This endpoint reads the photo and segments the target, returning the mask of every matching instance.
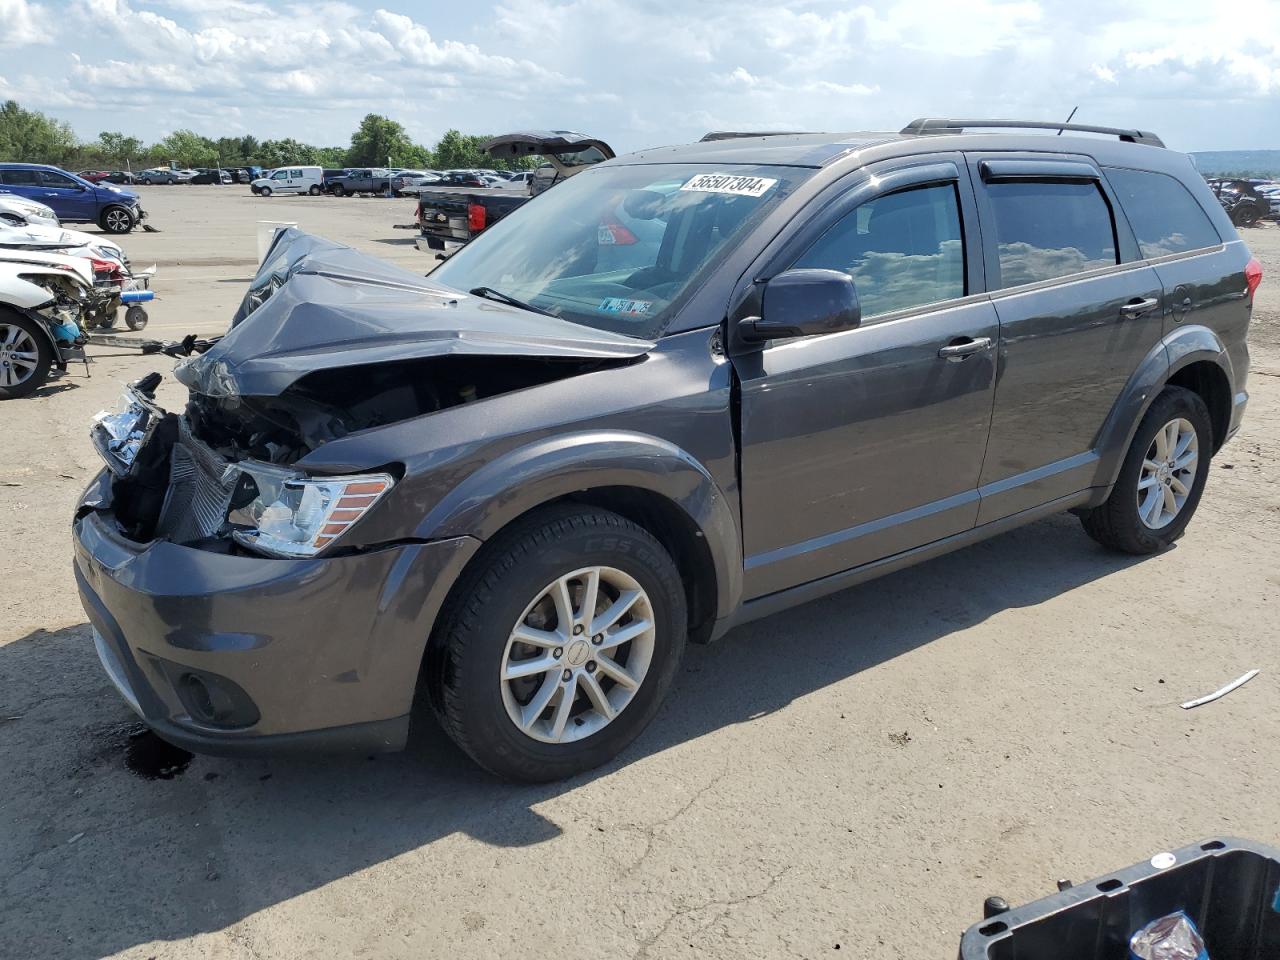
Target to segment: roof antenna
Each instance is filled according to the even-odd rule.
[[[1068,116],[1064,122],[1065,123],[1069,124],[1074,116],[1078,110],[1078,105],[1076,105],[1071,111]],[[1064,128],[1060,128],[1056,135],[1061,136],[1063,132]]]

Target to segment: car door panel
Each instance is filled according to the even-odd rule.
[[[1175,177],[1154,171],[1107,167],[1103,170],[1118,196],[1136,236],[1141,254],[1152,264],[1166,292],[1163,332],[1168,335],[1185,325],[1198,324],[1211,328],[1225,343],[1237,345],[1231,360],[1241,371],[1247,364],[1247,330],[1251,315],[1247,302],[1240,297],[1244,284],[1241,271],[1249,256],[1238,239],[1223,235],[1205,209],[1209,208],[1219,215],[1215,199],[1206,186],[1199,189],[1197,196]]]
[[[994,353],[989,350],[957,361],[939,357],[938,350],[962,336],[995,340],[999,333],[990,303],[980,300],[824,337],[779,344],[758,356],[759,365],[741,364],[743,501],[747,550],[745,583],[748,596],[759,596],[869,562],[969,529],[978,515],[976,483],[985,447],[994,381]]]
[[[44,203],[43,190],[38,170],[24,169],[19,168],[0,171],[0,189],[7,193]]]
[[[37,198],[54,209],[60,219],[85,222],[93,220],[96,205],[93,191],[76,183],[63,175],[45,170],[42,174],[42,184],[44,196]]]
[[[993,288],[991,300],[1000,322],[998,370],[989,441],[981,477],[980,525],[1086,489],[1093,482],[1100,431],[1134,370],[1161,337],[1163,288],[1154,270],[1138,258],[1134,240],[1098,170],[1087,158],[1046,159],[970,157],[983,223],[984,251]],[[1060,208],[1033,197],[1036,221],[1019,225],[1042,232],[1045,239],[1037,243],[1004,235],[1019,198],[999,195],[1002,185],[1015,182],[1044,191]],[[1088,220],[1089,213],[1107,219],[1110,265],[1083,241],[1073,246],[1071,231],[1101,230],[1102,219]],[[993,199],[1004,204],[1003,221],[997,220]],[[1092,197],[1087,209],[1073,194]],[[1080,223],[1060,211],[1079,211]],[[1000,289],[1002,269],[1010,286]],[[1038,278],[1061,270],[1063,275]]]
[[[971,240],[934,242],[936,249],[882,251],[875,245],[878,214],[925,229],[916,209],[874,203],[927,189],[954,190],[966,235],[977,229],[967,175],[953,164],[919,165],[900,171],[901,161],[866,171],[866,179],[813,201],[825,213],[798,227],[791,249],[765,270],[767,276],[789,266],[845,268],[805,259],[819,242],[846,231],[836,248],[865,244],[847,271],[862,288],[864,323],[857,329],[816,337],[778,341],[734,358],[741,389],[741,467],[745,557],[744,596],[759,597],[856,567],[972,528],[978,511],[977,483],[983,461],[995,379],[996,314],[981,289],[980,255]],[[894,295],[930,288],[947,257],[957,254],[962,275],[956,297],[893,311]],[[960,356],[947,357],[939,352],[971,341]],[[859,210],[872,210],[864,224]]]

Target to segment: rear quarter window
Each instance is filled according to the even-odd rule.
[[[1109,204],[1097,184],[1092,182],[1005,181],[987,184],[987,189],[995,225],[1000,274],[999,288],[1008,288],[1071,275],[1118,264],[1114,224]]]
[[[1136,235],[1142,256],[1149,259],[1218,245],[1222,239],[1206,213],[1185,186],[1173,177],[1155,172],[1108,167],[1105,172]]]

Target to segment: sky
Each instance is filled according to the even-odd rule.
[[[292,137],[318,145],[346,145],[361,116],[373,111],[403,122],[415,140],[429,145],[451,126],[470,134],[550,127],[577,130],[607,140],[621,153],[653,145],[686,142],[714,129],[896,130],[918,116],[1060,119],[1078,104],[1077,121],[1149,129],[1180,150],[1280,148],[1280,0],[1234,0],[1224,7],[1196,0],[874,0],[865,3],[801,0],[431,0],[416,3],[262,0],[0,0],[0,96],[68,121],[84,139],[112,129],[152,142],[181,127],[210,136]]]

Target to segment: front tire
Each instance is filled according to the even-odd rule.
[[[31,320],[6,311],[0,311],[0,400],[16,399],[32,393],[46,381],[53,358],[53,350],[44,332]]]
[[[1144,556],[1162,550],[1181,537],[1195,512],[1206,482],[1213,445],[1212,421],[1202,397],[1183,387],[1169,386],[1162,391],[1141,420],[1112,491],[1106,502],[1082,515],[1081,520],[1087,535],[1114,551]]]
[[[429,651],[424,678],[433,707],[450,737],[481,766],[502,777],[533,783],[562,779],[606,763],[631,743],[651,721],[674,680],[686,643],[686,608],[681,576],[667,552],[649,532],[616,514],[588,507],[564,506],[537,512],[490,542],[457,587]]]
[[[332,195],[339,197],[344,196],[346,192],[344,186],[340,184],[335,184],[330,188]]]
[[[267,186],[263,186],[259,188],[259,194],[264,197],[270,197],[273,192],[271,187]]]
[[[123,206],[110,206],[101,213],[99,220],[99,226],[106,232],[119,235],[129,233],[135,226],[136,220],[132,212]]]

